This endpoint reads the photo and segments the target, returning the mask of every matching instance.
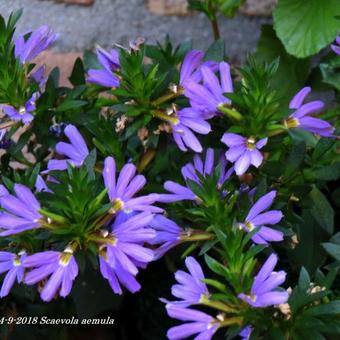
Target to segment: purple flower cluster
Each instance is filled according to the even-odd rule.
[[[26,33],[18,37],[15,41],[15,51],[14,49],[15,56],[20,62],[22,64],[26,64],[31,62],[42,52],[51,46],[57,39],[58,35],[52,33],[48,26],[42,26],[35,31]],[[28,100],[20,106],[18,108],[8,104],[1,105],[2,112],[14,121],[21,121],[25,124],[31,122],[34,118],[33,114],[36,109],[36,101],[40,98],[41,94],[40,92],[34,92]],[[45,72],[45,67],[41,66],[31,74],[31,79],[38,83],[41,91],[43,87],[47,79],[44,74]],[[30,34],[27,40],[25,39],[26,34]]]
[[[199,176],[204,177],[211,177],[216,166],[219,166],[220,175],[218,181],[217,185],[217,189],[223,186],[224,183],[229,179],[235,169],[232,167],[228,169],[227,166],[227,162],[224,156],[219,157],[218,163],[215,165],[215,157],[213,149],[209,148],[206,152],[204,163],[199,155],[195,155],[193,160],[193,164],[189,163],[182,167],[182,175],[185,180],[190,180],[195,182],[199,185],[202,186],[201,180]],[[181,185],[172,181],[166,181],[164,185],[165,189],[171,193],[167,194],[160,194],[158,200],[161,202],[166,202],[166,203],[184,200],[188,200],[197,201],[198,199],[191,189],[186,186]]]
[[[295,110],[284,122],[287,128],[299,128],[319,135],[325,137],[329,137],[333,136],[334,128],[331,124],[324,120],[313,117],[320,113],[324,107],[324,103],[318,100],[310,102],[304,104],[306,98],[311,92],[311,87],[304,87],[293,97],[289,104],[289,108]]]
[[[110,88],[119,86],[120,82],[118,76],[114,73],[120,68],[119,55],[116,50],[112,49],[108,52],[101,48],[97,48],[97,57],[99,62],[103,69],[90,69],[88,72],[87,82],[97,84],[106,87],[110,87]]]
[[[276,254],[272,254],[267,260],[262,267],[256,276],[254,280],[249,294],[242,293],[237,296],[251,306],[255,308],[262,308],[273,305],[280,304],[287,302],[288,298],[288,293],[285,291],[276,291],[275,289],[285,281],[286,275],[285,271],[274,272],[273,270],[277,264],[278,258]]]

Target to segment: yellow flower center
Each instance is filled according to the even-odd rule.
[[[18,111],[20,115],[22,115],[26,113],[26,108],[23,106],[21,106]]]
[[[300,123],[298,119],[296,118],[290,118],[284,121],[284,125],[288,128],[294,128],[300,125]]]
[[[250,233],[253,229],[254,231],[255,226],[251,223],[247,221],[246,220],[245,224],[249,231]]]
[[[256,147],[255,142],[256,144],[256,141],[254,137],[249,137],[247,140],[246,146],[248,150],[252,150]]]
[[[117,198],[112,201],[112,206],[110,210],[113,213],[115,213],[123,209],[124,205],[124,203],[121,199]]]

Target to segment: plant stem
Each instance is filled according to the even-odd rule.
[[[215,42],[216,41],[220,39],[220,33],[217,17],[215,12],[214,17],[212,20],[210,20],[213,32],[214,38]]]

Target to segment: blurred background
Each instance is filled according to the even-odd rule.
[[[187,0],[0,0],[0,13],[7,18],[12,11],[23,8],[24,10],[23,16],[19,23],[17,33],[35,29],[42,25],[47,24],[56,32],[61,35],[52,52],[47,52],[43,57],[43,61],[54,66],[58,65],[67,72],[73,65],[74,60],[86,49],[92,49],[97,45],[107,48],[116,43],[125,45],[139,37],[145,38],[148,43],[163,42],[167,34],[175,44],[191,39],[195,48],[207,48],[213,40],[211,29],[207,20],[203,15],[188,10]],[[221,18],[220,22],[221,36],[226,42],[226,53],[233,63],[243,62],[247,54],[255,49],[257,40],[260,34],[260,28],[263,23],[270,22],[271,9],[276,5],[276,0],[247,0],[238,15],[232,19]]]

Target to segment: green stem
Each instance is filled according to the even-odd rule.
[[[173,124],[177,124],[178,123],[178,119],[177,117],[172,115],[168,115],[162,111],[160,110],[153,110],[152,113],[153,116],[158,118],[162,120]]]
[[[232,119],[237,121],[241,121],[243,117],[239,112],[234,109],[227,107],[223,105],[219,105],[221,106],[218,106],[218,110],[223,113],[228,117]]]
[[[203,295],[202,296],[199,302],[203,305],[208,306],[215,309],[228,313],[237,314],[239,311],[233,308],[227,304],[223,302],[219,301],[215,301],[209,300],[209,298],[207,296]]]
[[[177,97],[183,94],[184,93],[184,89],[180,86],[178,86],[176,91],[172,91],[162,96],[151,102],[151,104],[155,106],[159,106],[159,105],[164,103],[165,102],[169,101],[169,100]]]
[[[217,17],[215,12],[214,19],[209,21],[211,22],[211,24],[214,37],[215,42],[216,41],[220,39],[220,33]]]

